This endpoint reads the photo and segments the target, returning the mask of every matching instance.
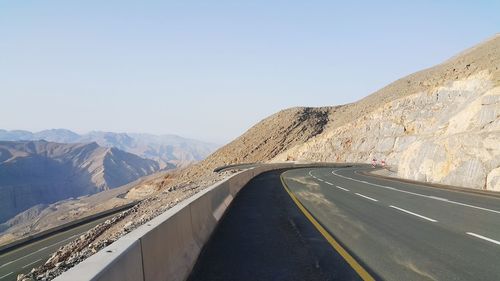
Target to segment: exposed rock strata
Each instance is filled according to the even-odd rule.
[[[307,142],[296,146],[276,157],[274,161],[292,160],[354,162],[369,162],[372,158],[383,159],[397,171],[397,176],[404,178],[474,188],[500,191],[499,175],[500,155],[500,35],[497,36],[437,66],[403,78],[358,102],[340,107],[333,112],[327,129]]]

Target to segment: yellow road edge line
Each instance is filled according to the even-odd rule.
[[[364,281],[375,281],[375,279],[354,259],[329,233],[309,212],[296,197],[290,190],[285,182],[282,175],[280,175],[281,182],[284,188],[295,203],[306,217],[315,227],[329,243],[344,259],[356,272]]]

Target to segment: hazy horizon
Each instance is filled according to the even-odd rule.
[[[0,4],[0,89],[3,107],[0,113],[0,128],[26,130],[34,132],[54,128],[65,128],[81,134],[91,131],[103,131],[153,134],[157,135],[172,134],[219,144],[227,143],[267,116],[285,108],[297,106],[328,106],[354,102],[404,76],[442,62],[458,53],[487,39],[500,31],[499,4],[492,1],[420,1],[416,4],[384,1],[334,4],[328,1],[303,2],[261,1],[236,3],[231,1],[207,2],[188,1],[182,2],[87,1],[83,2],[48,1],[13,2]]]
[[[143,132],[145,133],[129,131],[131,132],[122,131],[124,132],[108,131],[95,130],[87,131],[83,131],[81,132],[65,128],[49,128],[41,130],[34,131],[21,129],[12,129],[0,128],[0,131],[5,130],[10,132],[15,131],[24,131],[36,134],[44,131],[57,130],[65,130],[70,131],[79,135],[84,135],[94,133],[107,133],[128,134],[132,134],[158,136],[158,137],[169,136],[179,137],[208,143],[208,144],[221,145],[223,145],[219,143],[216,143],[202,140],[183,136],[178,134],[169,133],[163,134],[153,134],[145,132]]]

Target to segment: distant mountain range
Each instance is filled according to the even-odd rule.
[[[217,149],[218,145],[181,137],[174,135],[160,135],[162,136],[148,134],[120,133],[95,131],[81,135],[69,130],[63,129],[51,129],[33,133],[28,131],[20,130],[15,130],[9,131],[0,129],[0,140],[8,141],[33,140],[45,140],[50,142],[65,143],[86,143],[95,142],[99,145],[105,147],[114,147],[127,152],[135,154],[139,156],[157,161],[161,169],[166,169],[185,166],[191,163],[202,160]]]
[[[96,142],[88,143],[67,144],[42,141],[0,141],[0,224],[17,214],[38,204],[49,204],[60,200],[92,194],[124,185],[137,179],[160,170],[158,163],[118,149],[99,146]]]

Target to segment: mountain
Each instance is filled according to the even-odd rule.
[[[0,130],[0,140],[12,141],[23,140],[44,140],[52,142],[65,143],[78,143],[95,142],[101,146],[108,147],[112,147],[150,159],[157,161],[162,169],[169,169],[177,167],[183,167],[195,162],[202,160],[216,149],[218,145],[180,137],[175,135],[164,135],[160,136],[147,134],[118,133],[94,131],[87,134],[80,135],[69,130],[63,129],[52,129],[34,133],[27,131],[12,131]]]
[[[345,105],[316,108],[299,107],[283,110],[261,121],[235,140],[223,147],[203,161],[179,174],[179,179],[183,181],[194,178],[211,176],[210,171],[216,167],[228,164],[246,162],[317,161],[334,162],[354,162],[369,163],[374,158],[387,161],[390,169],[389,175],[409,179],[481,189],[500,191],[500,34],[434,67],[410,75],[400,79],[359,101]]]
[[[391,174],[402,178],[481,189],[500,191],[500,34],[434,67],[421,71],[398,80],[373,94],[355,103],[346,105],[336,109],[331,113],[329,127],[322,133],[302,144],[291,148],[273,160],[278,161],[289,159],[311,161],[368,162],[373,158],[386,161],[391,167]]]
[[[0,141],[0,201],[0,223],[33,206],[40,204],[48,204],[64,199],[79,197],[118,187],[159,170],[159,166],[155,161],[147,159],[113,148],[102,147],[95,143],[66,144],[43,141]]]
[[[217,147],[217,145],[180,137],[175,135],[165,135],[159,136],[148,134],[136,134],[132,133],[122,134],[106,132],[90,132],[89,134],[83,135],[81,140],[86,141],[95,141],[103,146],[110,147],[116,147],[125,151],[136,154],[142,157],[155,160],[160,163],[161,168],[183,167],[195,162],[202,160],[214,151]]]

